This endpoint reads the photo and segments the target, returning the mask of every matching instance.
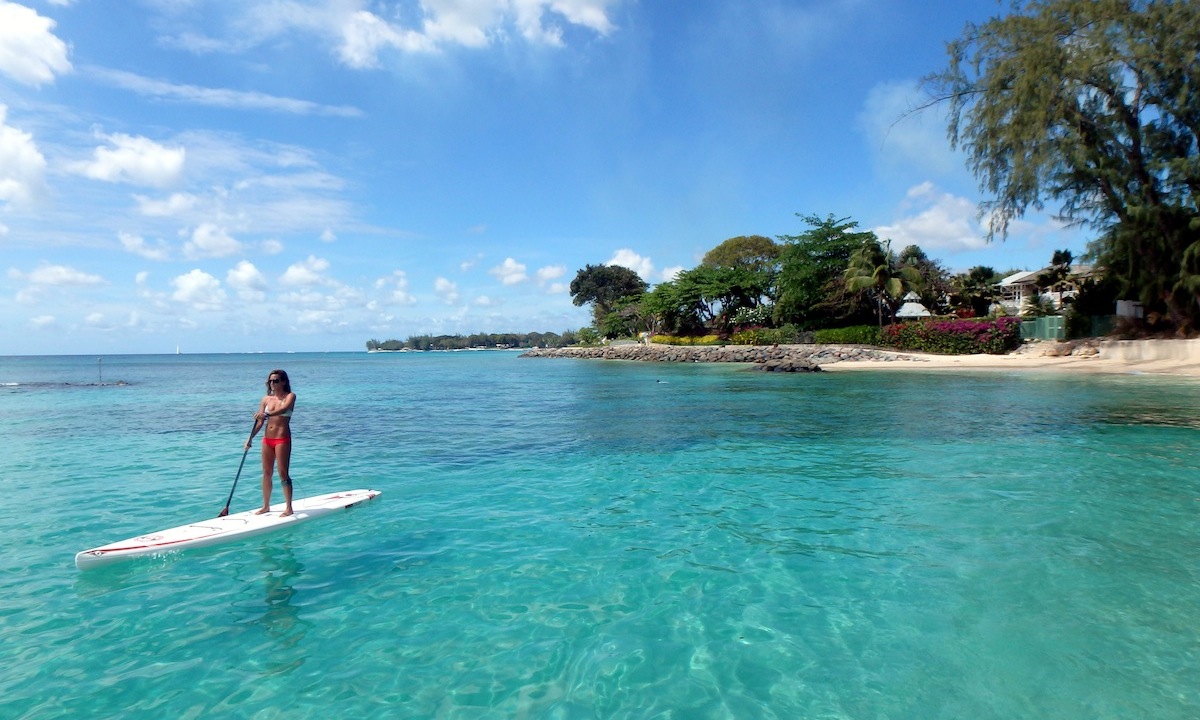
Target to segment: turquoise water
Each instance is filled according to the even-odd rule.
[[[245,718],[1193,718],[1200,715],[1200,477],[1200,383],[1160,378],[998,374],[857,373],[779,376],[732,367],[519,359],[514,353],[448,353],[0,358],[0,538],[0,718]],[[266,373],[286,368],[298,395],[293,472],[299,497],[364,486],[384,491],[374,503],[275,535],[81,573],[72,564],[77,550],[215,515],[225,504]],[[232,510],[251,509],[259,498],[253,452],[239,483]]]

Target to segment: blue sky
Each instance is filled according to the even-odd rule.
[[[999,270],[1041,268],[1057,248],[1083,253],[1088,237],[1041,215],[1015,222],[1006,241],[988,245],[976,216],[977,184],[948,145],[940,111],[905,116],[920,100],[918,79],[945,66],[944,43],[1008,6],[995,0],[410,0],[398,2],[189,0],[0,2],[0,354],[310,351],[361,350],[368,339],[403,339],[413,334],[562,331],[588,324],[588,312],[573,305],[566,286],[588,263],[626,264],[653,285],[699,263],[704,253],[731,236],[795,235],[807,228],[796,214],[853,218],[899,248],[915,243],[955,272],[983,263]]]

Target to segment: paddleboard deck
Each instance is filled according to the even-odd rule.
[[[184,549],[215,545],[279,530],[325,515],[347,509],[378,497],[380,490],[358,489],[293,500],[293,515],[282,517],[283,505],[273,506],[270,512],[259,515],[249,511],[218,517],[131,538],[77,553],[75,557],[76,567],[81,570],[102,566],[131,558],[161,554]]]

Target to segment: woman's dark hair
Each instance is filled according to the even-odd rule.
[[[273,375],[282,379],[283,391],[286,394],[291,392],[290,381],[286,372],[281,369],[276,369],[268,372],[268,378],[266,382],[267,389],[269,394],[271,390],[270,379]]]

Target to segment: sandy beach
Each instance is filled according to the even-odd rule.
[[[957,370],[984,371],[1052,371],[1119,374],[1153,374],[1200,377],[1200,340],[1139,340],[1135,341],[1104,341],[1081,344],[1036,341],[1027,343],[1013,353],[1006,355],[985,355],[951,356],[915,353],[901,353],[893,361],[861,360],[850,362],[822,363],[821,370],[831,372],[848,372],[870,370],[952,371]]]

